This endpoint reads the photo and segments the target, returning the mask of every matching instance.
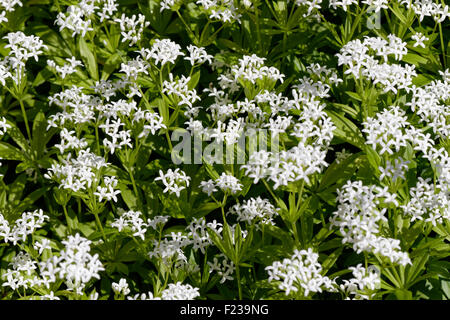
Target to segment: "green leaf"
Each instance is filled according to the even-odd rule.
[[[360,102],[362,102],[362,99],[359,94],[358,94],[354,92],[346,91],[345,93],[351,97],[352,98]]]
[[[408,290],[404,289],[395,289],[394,293],[397,298],[397,299],[402,300],[411,300],[413,299],[412,294],[412,292]]]
[[[312,197],[309,197],[303,201],[299,209],[300,210],[294,210],[291,215],[290,218],[291,223],[295,223],[303,214],[305,211],[309,206],[310,200],[311,202]],[[295,206],[294,207],[295,209]]]
[[[107,80],[110,75],[116,70],[119,65],[120,67],[121,59],[121,58],[119,54],[115,53],[116,54],[111,55],[106,61],[103,67],[101,75],[101,80]]]
[[[16,125],[16,124],[8,120],[6,122],[12,127],[8,129],[8,133],[9,135],[20,148],[27,154],[30,152],[30,146],[28,141]]]
[[[43,69],[38,73],[33,81],[32,86],[35,87],[36,87],[42,84],[47,81],[53,76],[53,72],[47,67],[46,67]]]
[[[123,184],[119,184],[119,190],[120,188],[122,198],[127,205],[130,210],[135,210],[137,207],[137,200],[133,192],[127,187]]]
[[[35,117],[33,122],[32,135],[32,140],[31,145],[33,152],[37,155],[37,159],[41,158],[44,152],[46,143],[48,142],[49,138],[46,137],[47,133],[47,121],[43,112],[41,110]]]
[[[23,152],[16,148],[5,142],[0,142],[0,159],[11,160],[22,161],[26,161],[27,159],[26,155]]]
[[[374,150],[373,150],[371,146],[367,145],[364,148],[368,162],[377,176],[381,165],[381,159],[377,152]]]
[[[188,89],[190,90],[195,89],[200,79],[201,72],[199,69],[198,71],[194,73],[191,77],[190,81],[188,83]]]
[[[209,228],[208,229],[208,233],[212,241],[217,248],[224,254],[228,257],[233,254],[233,252],[229,252],[228,249],[228,247],[225,247],[224,242],[222,239],[213,229]]]
[[[68,45],[58,32],[50,28],[46,24],[38,23],[40,24],[35,24],[27,27],[29,32],[34,35],[39,36],[47,46],[46,54],[50,56],[54,56],[65,57],[69,58],[73,55]]]
[[[357,147],[362,150],[364,150],[365,140],[361,132],[358,128],[353,122],[341,115],[335,112],[330,110],[325,110],[332,120],[336,127],[334,131],[334,135],[347,142]]]
[[[340,247],[334,251],[329,255],[327,257],[322,263],[322,274],[326,274],[335,264],[337,260],[340,256],[341,255],[344,248],[342,245],[341,247]]]
[[[427,262],[429,258],[429,254],[424,253],[424,254],[417,257],[413,260],[412,265],[407,267],[407,271],[406,280],[407,287],[409,287],[414,284],[415,280],[421,275],[421,273],[425,271],[425,265]]]
[[[346,113],[351,117],[354,119],[357,119],[358,115],[358,111],[348,105],[344,104],[336,103],[332,103],[332,106],[336,108],[336,109],[340,111],[344,111]]]
[[[35,202],[48,191],[48,188],[41,188],[36,190],[31,193],[25,198],[21,200],[19,205],[15,207],[16,212],[20,213],[29,210],[32,204]]]
[[[99,81],[98,74],[98,68],[96,60],[94,54],[92,53],[83,37],[79,37],[79,49],[81,57],[89,74],[95,81]]]
[[[196,218],[200,218],[207,215],[209,213],[216,209],[220,208],[220,205],[214,202],[205,202],[207,203],[203,203],[201,206],[194,210],[193,216]]]
[[[224,221],[223,230],[222,232],[223,236],[223,242],[225,250],[224,254],[230,259],[234,262],[238,261],[237,260],[237,256],[236,258],[233,242],[233,236],[229,227],[229,226],[226,221]]]
[[[290,251],[293,246],[294,246],[294,242],[290,234],[278,227],[273,225],[264,225],[264,232],[275,238],[279,239],[282,243],[284,248],[287,250],[285,251]]]
[[[319,192],[326,189],[335,183],[340,180],[348,180],[353,174],[357,169],[364,155],[360,151],[360,153],[353,154],[338,163],[334,162],[329,166],[323,175],[319,186]]]

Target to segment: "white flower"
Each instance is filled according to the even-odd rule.
[[[206,50],[204,48],[200,48],[193,45],[191,45],[187,47],[188,53],[189,51],[189,56],[184,58],[186,60],[190,61],[190,62],[192,66],[196,64],[196,63],[201,64],[207,61],[210,65],[212,62],[213,56],[207,54]]]
[[[157,231],[158,227],[161,228],[167,223],[170,217],[171,216],[156,216],[152,219],[148,219],[147,221],[147,225],[148,227],[152,227],[155,231],[156,229]]]
[[[396,106],[392,106],[378,113],[375,118],[368,117],[365,122],[363,122],[364,129],[361,130],[367,134],[367,144],[371,145],[374,150],[382,149],[379,152],[380,155],[387,153],[391,155],[395,152],[399,152],[401,147],[406,147],[409,136],[405,132],[405,128],[410,127],[405,111]]]
[[[152,222],[149,218],[146,224],[142,218],[142,214],[140,211],[136,211],[130,210],[131,211],[123,212],[110,226],[117,228],[119,232],[126,228],[130,228],[133,233],[133,236],[138,237],[145,241],[145,234],[149,226],[155,229],[156,225],[160,223],[164,223],[167,222],[167,218],[163,216],[160,218],[163,219],[164,218],[166,220],[158,220],[159,217],[155,217],[155,220]]]
[[[268,176],[270,172],[269,170],[272,153],[262,150],[254,152],[250,155],[248,163],[241,166],[245,171],[246,176],[254,179],[253,183],[255,184],[259,182],[260,179],[264,179]]]
[[[190,224],[185,228],[188,232],[188,236],[191,241],[194,250],[200,249],[203,254],[205,253],[205,248],[213,244],[213,243],[208,232],[208,227],[216,231],[221,228],[222,224],[218,223],[215,219],[213,222],[207,223],[204,217],[199,219],[193,218]]]
[[[73,31],[72,37],[78,34],[82,34],[80,35],[85,38],[86,32],[95,30],[91,26],[91,21],[88,17],[92,11],[92,7],[86,6],[83,8],[77,5],[72,5],[67,7],[66,13],[60,12],[58,14],[55,23],[60,26],[59,30],[68,29]]]
[[[81,66],[83,66],[82,62],[78,60],[74,59],[76,58],[74,57],[70,58],[66,58],[66,61],[69,63],[62,66],[56,65],[56,62],[52,60],[48,60],[47,62],[48,66],[55,69],[60,75],[61,79],[64,79],[66,76],[76,72],[76,67]]]
[[[117,195],[121,193],[121,192],[122,191],[114,189],[117,187],[118,182],[117,178],[112,176],[112,177],[105,176],[103,180],[104,180],[105,187],[99,186],[97,186],[97,191],[93,193],[95,195],[99,197],[99,202],[102,202],[103,198],[105,198],[105,200],[109,201],[114,200],[112,201],[117,202]]]
[[[280,73],[280,71],[274,67],[268,67],[264,65],[265,58],[260,58],[254,54],[251,56],[243,56],[243,58],[239,60],[239,64],[232,67],[231,71],[234,76],[236,80],[240,78],[249,81],[254,84],[259,80],[266,78],[275,81],[280,80],[278,81],[283,82],[284,75]]]
[[[144,30],[150,23],[145,20],[145,16],[139,13],[138,16],[134,15],[130,17],[125,16],[123,13],[120,19],[115,19],[114,21],[120,23],[121,34],[123,37],[122,42],[130,41],[129,45],[130,47],[137,43],[141,38],[142,34]]]
[[[343,1],[335,0],[330,0],[329,5],[331,8],[332,6],[334,10],[335,9],[338,7],[343,7],[341,8],[345,11],[347,11],[347,6],[349,6],[353,4],[357,4],[359,3],[355,0],[341,0]]]
[[[50,294],[48,294],[41,296],[41,300],[60,300],[60,298],[56,296],[55,296],[53,291],[51,291]]]
[[[21,81],[25,73],[25,66],[27,61],[32,57],[38,62],[38,55],[42,54],[44,49],[48,48],[38,36],[31,35],[27,36],[21,31],[8,33],[4,38],[8,40],[8,44],[3,47],[11,49],[8,55],[4,60],[0,60],[0,82],[4,85],[7,78],[10,76],[17,86]]]
[[[421,46],[422,48],[426,48],[425,47],[424,41],[428,41],[430,39],[422,34],[423,33],[417,32],[419,33],[416,33],[411,37],[414,41],[415,39],[415,44],[413,45],[414,47]]]
[[[2,6],[6,12],[11,12],[15,11],[15,8],[13,8],[17,5],[21,7],[23,6],[22,2],[19,0],[1,0],[0,2],[0,6]]]
[[[182,48],[176,43],[168,39],[155,39],[151,49],[144,48],[139,51],[141,55],[145,60],[149,60],[151,58],[155,60],[155,65],[161,64],[163,66],[169,62],[174,64],[178,56],[182,56],[185,54],[179,50]]]
[[[155,178],[155,181],[161,180],[165,187],[164,192],[168,192],[171,194],[175,193],[177,197],[180,197],[180,192],[184,189],[189,186],[190,177],[186,176],[186,173],[178,168],[174,172],[171,168],[165,173],[161,170],[159,170],[159,177]]]
[[[381,202],[398,204],[390,193],[385,189],[375,186],[364,186],[361,181],[348,181],[342,188],[338,190],[338,207],[330,221],[332,226],[337,226],[343,237],[342,242],[352,244],[354,249],[357,253],[366,252],[378,253],[387,258],[393,263],[405,265],[412,263],[407,253],[402,251],[400,245],[400,241],[396,239],[379,236],[381,224],[387,222],[385,215],[387,208],[379,208]]]
[[[77,158],[73,159],[69,153],[62,164],[53,164],[48,170],[48,172],[43,176],[48,179],[54,180],[59,183],[61,188],[70,189],[75,192],[91,187],[96,175],[97,170],[108,165],[103,158],[91,153],[89,149],[85,150],[80,150]]]
[[[420,220],[431,222],[433,226],[450,219],[450,200],[445,185],[439,184],[435,187],[429,180],[419,177],[416,186],[410,189],[410,201],[405,205],[401,206],[405,214],[406,215],[411,216],[411,221]]]
[[[180,79],[176,80],[173,79],[173,75],[171,72],[169,75],[169,81],[165,80],[163,83],[163,87],[162,92],[168,95],[174,95],[181,100],[178,103],[178,105],[186,105],[191,108],[195,102],[200,99],[195,89],[189,90],[188,84],[191,78],[183,75]]]
[[[4,117],[0,118],[0,137],[4,135],[7,131],[7,130],[11,128],[11,124],[10,126],[6,121],[6,119],[7,118]]]
[[[176,4],[180,2],[180,0],[164,0],[160,1],[160,3],[161,8],[160,9],[161,12],[166,9],[169,10]]]
[[[381,182],[385,177],[391,178],[394,183],[398,178],[405,180],[405,172],[407,171],[409,162],[411,161],[404,161],[401,157],[395,159],[395,163],[393,166],[389,160],[386,161],[386,168],[382,167],[378,167],[381,173],[379,180],[380,179]]]
[[[337,54],[339,66],[345,64],[348,68],[343,74],[352,74],[357,80],[362,76],[371,80],[376,84],[380,83],[383,87],[385,92],[391,91],[397,93],[400,88],[410,92],[412,85],[412,79],[417,75],[414,65],[408,65],[392,64],[388,63],[388,56],[393,55],[395,60],[400,61],[407,52],[406,43],[391,33],[386,40],[379,37],[365,37],[363,42],[358,39],[350,41],[341,48],[340,53]],[[383,57],[383,62],[379,61],[377,57]],[[375,54],[369,54],[372,50]]]
[[[211,180],[205,181],[201,181],[200,186],[202,190],[202,192],[207,193],[208,196],[211,196],[212,193],[218,191],[215,184],[213,180],[209,179]]]
[[[268,282],[276,281],[279,283],[278,288],[281,290],[285,291],[286,296],[293,292],[302,291],[304,296],[307,297],[312,292],[322,292],[322,290],[335,291],[335,283],[327,277],[321,275],[322,267],[318,260],[319,255],[308,248],[308,250],[294,250],[294,254],[289,259],[287,258],[282,261],[275,261],[272,265],[265,268],[269,275]]]
[[[194,300],[196,297],[200,296],[199,289],[195,288],[188,284],[187,285],[183,285],[180,281],[175,284],[172,283],[167,286],[169,287],[162,291],[161,295],[161,299],[164,300]]]
[[[122,278],[121,278],[118,283],[113,282],[111,286],[112,286],[113,291],[117,294],[122,294],[125,296],[129,294],[130,292],[126,279]]]
[[[34,243],[33,248],[38,251],[39,255],[41,255],[45,249],[51,249],[50,244],[50,240],[44,238],[44,239],[41,240],[41,242],[37,241]]]
[[[121,65],[121,69],[120,71],[125,73],[126,74],[126,78],[131,80],[136,81],[140,73],[142,73],[148,75],[147,69],[149,68],[149,64],[138,56],[134,59],[127,61],[127,63],[122,63]]]
[[[212,19],[218,19],[224,22],[229,22],[236,21],[240,23],[241,14],[238,13],[233,0],[197,0],[196,3],[201,5],[203,10],[209,13],[209,17]],[[248,0],[244,0],[245,3]]]
[[[340,286],[340,289],[345,292],[346,295],[354,295],[354,299],[360,300],[363,299],[368,299],[372,298],[375,294],[375,290],[379,289],[381,284],[381,278],[379,274],[372,269],[367,269],[362,266],[362,264],[359,264],[355,267],[348,267],[352,272],[354,278],[352,278],[349,280],[343,280],[343,282]]]
[[[248,200],[244,200],[242,204],[236,204],[231,208],[229,213],[237,215],[237,221],[244,221],[250,224],[258,223],[263,224],[273,224],[273,220],[276,215],[278,215],[277,209],[266,199],[262,199],[260,196],[256,198],[251,198]]]
[[[32,212],[26,212],[22,213],[21,217],[15,220],[14,224],[10,224],[0,212],[0,234],[4,239],[5,242],[11,242],[15,245],[20,241],[25,241],[28,235],[32,234],[35,230],[42,227],[45,221],[49,219],[48,215],[44,215],[42,209],[39,209]]]
[[[47,260],[39,263],[41,276],[47,279],[47,283],[55,282],[57,278],[65,281],[65,283],[69,290],[74,290],[76,294],[81,295],[87,283],[93,278],[100,279],[100,272],[104,270],[102,264],[98,259],[98,254],[92,255],[90,253],[90,246],[91,242],[77,233],[75,236],[68,236],[68,238],[62,242],[64,249],[59,252],[59,255],[54,255]]]
[[[213,257],[213,262],[208,261],[207,263],[209,266],[211,272],[217,272],[217,273],[221,278],[220,283],[223,283],[228,280],[230,281],[234,280],[233,274],[235,270],[236,269],[234,264],[233,261],[229,260],[224,254],[220,254]],[[218,262],[220,258],[221,262]]]
[[[235,194],[239,191],[241,191],[243,186],[239,181],[238,179],[231,175],[227,174],[223,172],[220,177],[215,180],[215,183],[217,187],[218,187],[224,192],[230,191],[232,193],[230,194]]]

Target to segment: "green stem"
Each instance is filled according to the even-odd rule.
[[[299,238],[298,236],[298,232],[296,222],[292,222],[291,224],[293,233],[294,235],[295,242],[299,244],[301,243]]]
[[[199,46],[203,46],[203,38],[211,22],[209,19],[208,21],[204,28],[203,29],[202,33],[201,33],[199,42]]]
[[[443,62],[444,69],[446,69],[446,56],[444,43],[442,27],[441,23],[439,23],[439,31],[441,46]]]
[[[275,201],[278,202],[278,199],[272,191],[270,187],[267,182],[263,179],[260,180],[262,181],[266,188],[269,192]]]
[[[176,10],[176,12],[178,16],[184,25],[189,34],[191,35],[194,40],[194,44],[197,45],[199,45],[199,42],[197,38],[190,27],[189,26],[184,19],[180,13],[179,10]]]
[[[242,300],[242,289],[241,285],[240,272],[239,266],[240,265],[236,264],[236,274],[238,286],[238,290],[239,300]]]
[[[134,193],[139,202],[141,203],[140,195],[138,191],[137,187],[132,170],[132,168],[128,168],[128,172],[132,183]]]
[[[100,150],[99,133],[98,128],[98,124],[96,124],[95,127],[95,136],[96,140],[97,154],[100,156],[101,155]]]
[[[223,29],[226,24],[227,23],[222,24],[209,38],[211,39],[215,39],[215,38],[219,32]]]
[[[101,222],[98,215],[97,211],[96,210],[92,213],[94,214],[97,225],[102,235],[103,239],[106,242],[107,241],[106,238],[103,227],[102,226]]]
[[[66,219],[68,229],[68,233],[71,234],[72,234],[71,224],[68,214],[66,206],[66,204],[64,204],[63,207],[64,214]]]
[[[31,133],[30,128],[28,122],[28,120],[25,109],[22,99],[18,99],[21,107],[21,109],[25,124],[28,138],[31,143]]]
[[[171,153],[173,149],[173,148],[169,134],[169,130],[167,129],[165,133],[168,143],[170,151]]]
[[[256,22],[257,40],[259,49],[259,53],[261,56],[262,52],[262,44],[261,33],[259,19],[259,11],[257,7],[255,7],[255,18]]]

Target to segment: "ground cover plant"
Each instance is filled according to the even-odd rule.
[[[287,0],[269,1],[229,0],[29,0],[0,0],[0,299],[269,299],[450,299],[450,140],[450,83],[449,6],[439,0]]]

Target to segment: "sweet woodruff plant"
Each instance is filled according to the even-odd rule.
[[[441,0],[373,0],[182,1],[130,0],[32,1],[0,0],[0,299],[449,299],[450,211],[450,54],[449,7]]]

